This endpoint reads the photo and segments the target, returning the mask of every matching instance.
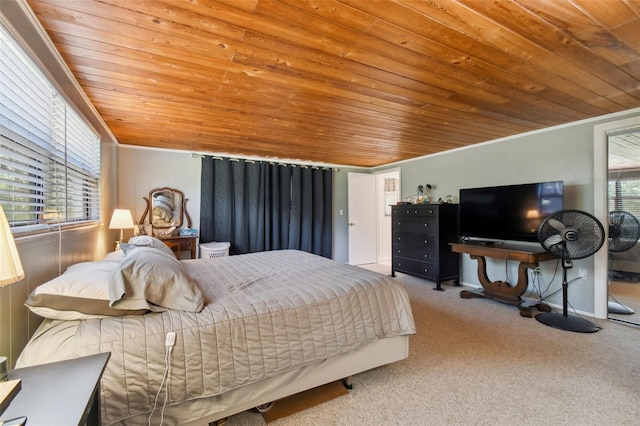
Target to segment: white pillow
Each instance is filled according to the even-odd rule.
[[[130,311],[114,309],[109,306],[109,279],[111,272],[119,266],[119,261],[106,260],[95,262],[83,262],[69,266],[63,274],[37,287],[28,297],[24,304],[33,312],[41,317],[62,320],[76,320],[145,313],[149,310],[140,310]]]
[[[162,251],[175,257],[175,253],[162,241],[154,237],[146,235],[147,236],[134,236],[129,239],[128,243],[140,247],[151,247]],[[126,253],[129,248],[125,244],[124,249],[121,243],[121,247]]]
[[[124,259],[125,255],[125,253],[121,250],[117,251],[110,252],[105,255],[105,256],[102,260],[102,261],[107,262],[120,262]]]

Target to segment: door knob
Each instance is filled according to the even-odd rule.
[[[350,223],[352,222],[348,223],[348,226],[355,226],[355,223]]]

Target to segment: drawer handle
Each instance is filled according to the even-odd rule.
[[[429,226],[429,223],[425,223],[424,226],[427,227]]]
[[[428,268],[426,268],[425,267],[424,272],[428,272]]]
[[[426,240],[424,242],[425,244],[429,244],[427,243],[430,241]]]
[[[424,258],[428,258],[429,256],[430,255],[426,254],[425,253]]]

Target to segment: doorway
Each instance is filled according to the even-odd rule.
[[[594,290],[595,313],[597,318],[607,318],[617,321],[640,325],[640,248],[634,231],[640,212],[640,117],[595,126],[594,165],[594,214],[605,226],[608,238],[605,248],[597,253],[594,263],[594,273],[596,280]],[[624,233],[620,231],[623,223]]]
[[[348,263],[354,265],[381,263],[390,265],[392,244],[391,239],[391,210],[390,206],[396,204],[400,199],[400,168],[371,174],[349,172],[348,177],[348,248],[349,254]]]
[[[375,195],[376,187],[376,180],[374,175],[364,173],[348,172],[348,263],[352,265],[357,265],[375,263],[377,258],[376,248],[377,244],[376,225],[376,199]]]

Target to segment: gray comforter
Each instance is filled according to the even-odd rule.
[[[190,274],[199,284],[206,298],[204,310],[198,313],[175,311],[80,321],[72,338],[74,357],[101,352],[112,352],[102,383],[103,423],[108,424],[137,414],[150,412],[167,368],[169,377],[167,382],[169,405],[186,400],[211,396],[320,360],[350,351],[381,338],[416,333],[407,294],[400,285],[386,276],[303,252],[286,250],[212,259],[186,260],[184,264]],[[168,354],[164,342],[169,331],[176,331],[176,344]]]

